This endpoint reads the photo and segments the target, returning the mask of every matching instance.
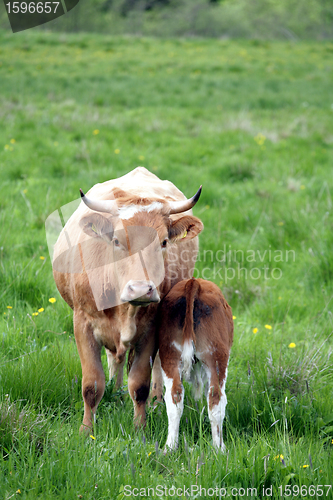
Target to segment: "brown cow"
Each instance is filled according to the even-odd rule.
[[[156,325],[157,304],[175,283],[192,275],[198,248],[198,235],[203,227],[201,221],[192,215],[191,209],[199,198],[201,189],[189,201],[170,181],[162,181],[144,168],[139,167],[123,177],[96,185],[85,195],[81,192],[82,200],[80,205],[67,222],[60,235],[54,249],[53,266],[54,276],[59,292],[74,311],[74,332],[82,367],[82,391],[84,402],[84,416],[81,430],[89,430],[95,417],[97,407],[103,395],[105,387],[105,377],[101,361],[101,347],[105,346],[108,359],[110,378],[117,376],[117,386],[121,384],[126,351],[134,348],[134,357],[128,380],[129,391],[134,404],[134,417],[137,425],[145,424],[145,406],[150,387],[151,365],[157,352]],[[159,390],[157,377],[155,381],[155,393]]]
[[[166,448],[175,449],[178,445],[179,424],[183,412],[184,390],[182,383],[183,378],[187,381],[191,380],[194,384],[196,400],[201,394],[203,383],[201,374],[208,380],[208,389],[207,396],[208,412],[212,430],[213,445],[218,448],[224,449],[222,428],[227,400],[225,392],[229,355],[233,339],[233,322],[231,309],[224,298],[220,290],[215,284],[205,280],[192,278],[177,283],[164,298],[160,305],[159,320],[159,352],[164,383],[166,389],[165,396],[168,418],[168,433]]]

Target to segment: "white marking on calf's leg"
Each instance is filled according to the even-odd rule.
[[[173,346],[180,352],[182,351],[182,347],[178,342],[174,341],[172,341],[171,345]]]
[[[227,376],[227,369],[226,367],[225,377],[223,383],[221,387],[221,396],[219,402],[210,409],[209,401],[209,397],[211,386],[209,387],[207,399],[208,407],[208,411],[209,417],[211,424],[213,444],[216,448],[220,448],[224,453],[225,449],[225,446],[223,442],[223,423],[225,415],[225,410],[227,403],[227,398],[225,392],[225,388]],[[211,390],[214,390],[213,386]]]
[[[178,403],[174,401],[172,395],[173,379],[166,376],[166,375],[163,369],[162,370],[163,379],[166,390],[164,397],[165,400],[168,418],[168,435],[165,449],[169,448],[169,449],[173,450],[178,447],[179,427],[181,417],[183,412],[184,402],[184,390],[182,386],[181,387],[180,401]]]

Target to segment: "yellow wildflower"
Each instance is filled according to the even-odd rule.
[[[10,143],[14,144],[16,141],[13,137],[10,141]]]
[[[38,314],[38,312],[34,312],[33,311],[32,316],[37,316]]]
[[[40,313],[44,311],[44,308],[39,308],[41,309],[38,309],[39,314]]]
[[[119,154],[120,153],[120,149],[115,149],[114,152],[115,154]]]
[[[289,344],[288,347],[291,348],[295,348],[296,346],[297,345],[293,342]]]
[[[100,131],[97,129],[96,128],[93,132],[93,135],[98,135]]]
[[[278,460],[278,458],[281,462],[284,458],[285,457],[281,454],[276,456],[275,455],[274,460]]]
[[[259,133],[258,132],[257,136],[254,137],[254,139],[258,145],[263,146],[263,145],[265,142],[266,138],[263,134]]]
[[[12,309],[14,307],[10,306],[7,306],[7,309]]]
[[[233,315],[233,320],[237,319],[235,318],[237,317]]]
[[[97,439],[92,435],[90,435],[90,438],[94,440]]]
[[[53,304],[54,302],[55,304],[56,300],[54,297],[50,297],[52,298],[49,298],[49,302]]]
[[[303,468],[308,468],[309,466],[310,465],[307,464],[303,465]]]
[[[267,324],[265,326],[266,329],[271,330],[272,328],[272,326]]]
[[[258,328],[253,328],[253,332],[255,335],[258,331]]]
[[[19,488],[16,492],[16,494],[21,494],[21,490]]]
[[[40,256],[40,260],[45,260],[45,257],[44,256]]]

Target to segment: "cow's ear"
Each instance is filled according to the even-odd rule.
[[[79,223],[80,226],[85,233],[91,237],[97,238],[101,238],[109,242],[112,240],[114,231],[112,223],[110,220],[97,213],[93,213],[86,216],[81,219]]]
[[[169,238],[171,242],[180,241],[186,241],[191,239],[198,235],[203,229],[203,224],[200,219],[193,216],[184,216],[179,219],[172,222],[169,229]]]

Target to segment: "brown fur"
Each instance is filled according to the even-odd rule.
[[[105,378],[100,356],[102,346],[107,347],[110,377],[122,368],[126,351],[132,348],[128,381],[129,390],[134,406],[134,417],[137,425],[145,425],[145,404],[150,384],[151,365],[157,353],[156,326],[157,304],[152,303],[146,307],[134,306],[128,303],[119,303],[119,280],[135,279],[136,269],[119,265],[119,276],[115,275],[109,260],[112,239],[120,227],[129,253],[133,251],[127,233],[133,225],[154,228],[161,245],[164,239],[169,239],[167,248],[164,252],[164,266],[165,278],[157,288],[161,299],[177,281],[192,276],[198,247],[197,236],[203,228],[201,221],[191,215],[191,211],[179,214],[168,216],[165,210],[148,212],[137,212],[130,219],[121,220],[116,216],[94,212],[82,204],[68,221],[55,246],[54,259],[54,276],[59,292],[74,311],[74,331],[82,367],[82,390],[85,409],[82,430],[92,428],[92,420],[104,392]],[[162,181],[141,166],[123,177],[96,185],[86,194],[93,199],[110,200],[116,198],[119,207],[130,205],[146,206],[157,200],[165,206],[166,201],[184,201],[184,196],[170,181]],[[99,310],[95,301],[96,294],[91,289],[91,279],[100,286],[97,298],[111,300],[120,305]],[[186,258],[182,256],[182,251],[187,252]],[[123,378],[117,375],[117,381]]]

